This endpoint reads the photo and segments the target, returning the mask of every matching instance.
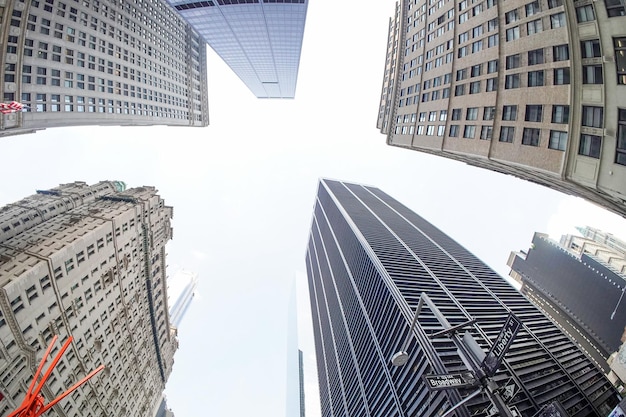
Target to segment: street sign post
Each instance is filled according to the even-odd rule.
[[[493,376],[499,367],[513,340],[523,324],[511,313],[510,313],[503,327],[481,365],[485,372],[489,376]]]
[[[468,372],[449,374],[429,375],[425,375],[424,378],[426,380],[428,388],[433,390],[437,390],[457,388],[466,388],[475,385],[477,381],[473,372],[469,371]]]

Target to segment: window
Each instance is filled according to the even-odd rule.
[[[451,125],[450,127],[450,131],[449,136],[452,137],[458,137],[459,131],[459,125]]]
[[[624,16],[626,15],[626,10],[622,1],[618,0],[605,0],[605,5],[607,13],[609,17]]]
[[[570,71],[569,67],[564,67],[566,68],[557,68],[553,70],[553,74],[554,82],[555,85],[566,85],[570,84]]]
[[[595,135],[581,134],[578,154],[595,158],[599,158],[601,149],[601,137]]]
[[[496,30],[498,27],[498,19],[497,17],[488,21],[487,24],[488,32],[490,32]]]
[[[437,113],[436,111],[432,111],[430,112],[429,113],[429,121],[436,121],[437,117]]]
[[[552,105],[552,116],[551,123],[565,124],[569,123],[569,105]]]
[[[496,34],[488,36],[488,48],[490,48],[498,45],[498,36],[499,35]]]
[[[455,96],[461,96],[465,94],[465,84],[461,84],[463,85],[457,85],[455,88]]]
[[[440,113],[439,120],[442,121],[446,121],[447,119],[447,110],[441,110]]]
[[[587,106],[583,106],[582,117],[582,125],[590,127],[603,128],[603,108],[601,107]]]
[[[544,56],[543,49],[541,48],[539,49],[533,50],[528,52],[528,65],[532,65],[543,64],[544,62]]]
[[[562,151],[566,150],[567,140],[567,136],[568,136],[567,132],[551,130],[550,133],[549,142],[548,147],[551,149],[562,150]]]
[[[617,72],[617,83],[622,85],[626,85],[626,36],[621,38],[613,38],[616,64]]]
[[[532,122],[541,122],[542,120],[542,115],[543,105],[526,105],[525,120],[525,121]]]
[[[420,112],[419,115],[419,122],[424,122],[426,119],[426,112]]]
[[[580,41],[581,47],[582,58],[588,58],[599,57],[601,56],[601,52],[599,40],[593,39],[594,40]]]
[[[445,133],[445,125],[438,125],[437,130],[437,136],[443,136]]]
[[[486,90],[487,92],[496,91],[497,89],[498,83],[498,79],[496,78],[486,79]]]
[[[495,106],[490,106],[492,107],[484,107],[483,118],[483,120],[494,120],[495,112]]]
[[[542,19],[537,19],[527,23],[527,31],[528,35],[536,34],[539,33],[543,31]]]
[[[470,89],[469,94],[475,94],[480,93],[480,81],[470,82]]]
[[[538,13],[541,11],[539,0],[536,0],[532,2],[525,5],[526,16],[528,17]]]
[[[513,121],[517,120],[517,105],[505,105],[503,108],[502,120]]]
[[[435,126],[433,125],[428,125],[426,134],[430,136],[434,135],[435,133]]]
[[[514,55],[510,55],[506,57],[506,70],[511,69],[518,68],[520,65],[520,57],[519,53]]]
[[[520,75],[518,74],[513,74],[511,75],[507,75],[505,79],[505,89],[510,89],[519,88],[520,86]]]
[[[616,142],[616,152],[615,163],[622,165],[626,165],[626,109],[618,109],[618,124]]]
[[[548,5],[550,9],[562,6],[563,4],[563,0],[548,0]]]
[[[530,71],[528,74],[528,87],[532,87],[543,86],[544,84],[544,72],[545,71],[542,70],[538,71]]]
[[[465,125],[464,130],[463,138],[468,138],[473,139],[475,135],[475,126],[473,125]]]
[[[456,71],[456,81],[458,81],[463,80],[467,78],[467,69],[461,69]]]
[[[519,14],[517,9],[509,11],[505,15],[505,23],[508,24],[516,21],[519,20]]]
[[[503,126],[501,128],[499,140],[501,142],[505,142],[512,143],[514,140],[515,127]]]
[[[515,26],[517,27],[510,28],[506,30],[506,40],[507,42],[519,39],[520,35],[519,26]]]
[[[537,128],[524,128],[523,131],[522,143],[523,145],[534,146],[539,146],[540,134],[541,130]]]
[[[462,109],[458,108],[452,110],[452,120],[459,120],[461,119]]]
[[[493,127],[491,126],[482,126],[481,130],[480,139],[483,140],[491,140],[492,138]]]
[[[566,21],[565,14],[566,13],[562,12],[560,13],[554,14],[550,16],[551,22],[551,28],[553,29],[563,27],[567,26],[566,25]]]
[[[482,69],[482,64],[478,64],[471,67],[471,77],[476,77],[481,75]]]
[[[578,23],[582,23],[595,20],[594,10],[592,4],[576,7],[576,14]]]
[[[483,48],[483,41],[481,40],[479,40],[472,43],[472,53],[476,53],[482,50]]]
[[[588,65],[583,67],[583,84],[602,84],[603,82],[602,65]]]
[[[466,116],[466,120],[477,120],[478,112],[478,108],[476,107],[472,107],[474,108],[467,108]]]
[[[553,60],[556,61],[564,61],[569,60],[569,46],[566,44],[562,45],[559,45],[553,46]]]

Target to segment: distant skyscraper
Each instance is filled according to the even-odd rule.
[[[581,4],[558,0],[533,0],[433,2],[402,0],[396,3],[395,13],[390,22],[384,74],[377,125],[391,145],[442,156],[524,179],[593,201],[622,216],[626,216],[626,43],[626,7],[623,1],[611,0]]]
[[[169,316],[170,314],[170,324],[174,327],[179,327],[183,317],[190,305],[194,297],[198,280],[198,274],[193,272],[182,270],[174,274],[170,279],[168,283],[168,296],[172,297],[168,300],[173,303],[170,307]]]
[[[552,240],[545,234],[535,233],[530,250],[526,253],[521,252],[513,253],[508,263],[511,268],[511,276],[522,284],[521,291],[560,326],[571,338],[575,340],[611,379],[616,380],[607,361],[611,355],[618,351],[626,334],[626,300],[623,299],[626,288],[626,276],[614,268],[602,258],[604,254],[596,243],[585,250],[583,241],[588,239],[564,236],[564,241],[574,245],[574,247],[563,246]],[[624,263],[624,257],[622,253],[620,265]]]
[[[304,396],[303,363],[302,352],[298,347],[297,310],[297,305],[296,286],[294,282],[290,296],[287,315],[287,363],[286,404],[286,417],[304,417]]]
[[[306,16],[308,0],[210,0],[206,1],[186,0],[168,0],[173,7],[193,26],[214,50],[258,98],[293,98],[295,94]]]
[[[149,416],[156,410],[173,364],[173,355],[179,344],[169,325],[165,302],[167,291],[165,280],[166,260],[165,244],[172,238],[171,220],[173,211],[157,194],[155,188],[147,186],[127,189],[124,183],[106,181],[90,186],[79,181],[47,190],[39,190],[36,194],[0,208],[0,392],[5,397],[0,403],[0,415],[5,416],[20,403],[37,367],[39,359],[55,334],[62,342],[72,335],[74,339],[43,390],[43,395],[49,400],[70,387],[81,377],[102,363],[106,369],[54,407],[48,415],[63,417],[108,416]]]
[[[376,188],[322,179],[318,191],[306,256],[317,358],[322,416],[363,416],[378,417],[401,416],[439,416],[468,396],[476,388],[452,389],[430,391],[422,377],[429,374],[451,374],[468,369],[454,344],[447,335],[432,336],[443,329],[429,307],[422,310],[414,333],[408,334],[421,293],[427,293],[453,327],[475,319],[476,323],[468,328],[482,350],[487,352],[501,330],[507,316],[512,312],[523,324],[493,379],[510,387],[516,385],[508,406],[515,406],[524,417],[534,416],[544,406],[558,400],[571,416],[606,416],[618,402],[617,392],[595,365],[542,313],[502,278],[464,248],[406,207]],[[485,415],[490,404],[486,396],[477,395],[455,410],[455,416]],[[400,348],[408,335],[409,360],[404,367],[391,367],[390,359]]]
[[[208,110],[206,62],[206,49],[203,39],[164,0],[142,1],[87,0],[78,2],[32,0],[4,2],[0,20],[3,50],[0,56],[0,75],[3,81],[2,97],[5,102],[15,100],[28,106],[28,111],[0,115],[0,136],[30,132],[51,127],[87,125],[143,125],[208,126]]]

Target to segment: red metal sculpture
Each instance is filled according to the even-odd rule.
[[[38,417],[48,410],[99,372],[104,369],[104,365],[101,365],[62,394],[47,404],[44,404],[45,399],[40,393],[45,383],[50,376],[54,368],[64,353],[70,345],[72,340],[71,336],[63,345],[60,351],[54,358],[50,366],[43,375],[37,385],[37,383],[51,350],[57,339],[55,335],[52,341],[46,350],[24,399],[21,405],[12,413],[8,417]]]

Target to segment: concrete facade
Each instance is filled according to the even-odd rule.
[[[556,0],[471,1],[467,0],[404,0],[397,3],[394,16],[390,19],[386,61],[377,125],[390,145],[446,157],[528,180],[593,201],[622,216],[626,215],[626,12],[620,1],[577,1],[573,3]]]
[[[106,181],[90,186],[79,181],[48,190],[39,190],[37,194],[0,209],[0,224],[4,233],[0,237],[0,391],[5,397],[0,403],[0,415],[6,415],[20,404],[45,349],[54,335],[60,336],[57,348],[71,335],[74,339],[44,388],[43,394],[48,401],[65,391],[76,381],[101,364],[106,365],[106,369],[50,410],[49,415],[58,417],[133,416],[151,415],[157,407],[171,371],[178,342],[168,320],[165,245],[172,237],[172,207],[166,206],[153,187],[125,188],[124,183]]]
[[[3,102],[18,101],[28,106],[27,111],[0,115],[0,136],[27,133],[50,127],[89,125],[135,125],[208,126],[208,98],[206,82],[206,49],[203,39],[163,0],[141,1],[92,0],[82,1],[39,0],[17,1],[0,0],[0,37],[3,49],[0,53],[0,90]]]

